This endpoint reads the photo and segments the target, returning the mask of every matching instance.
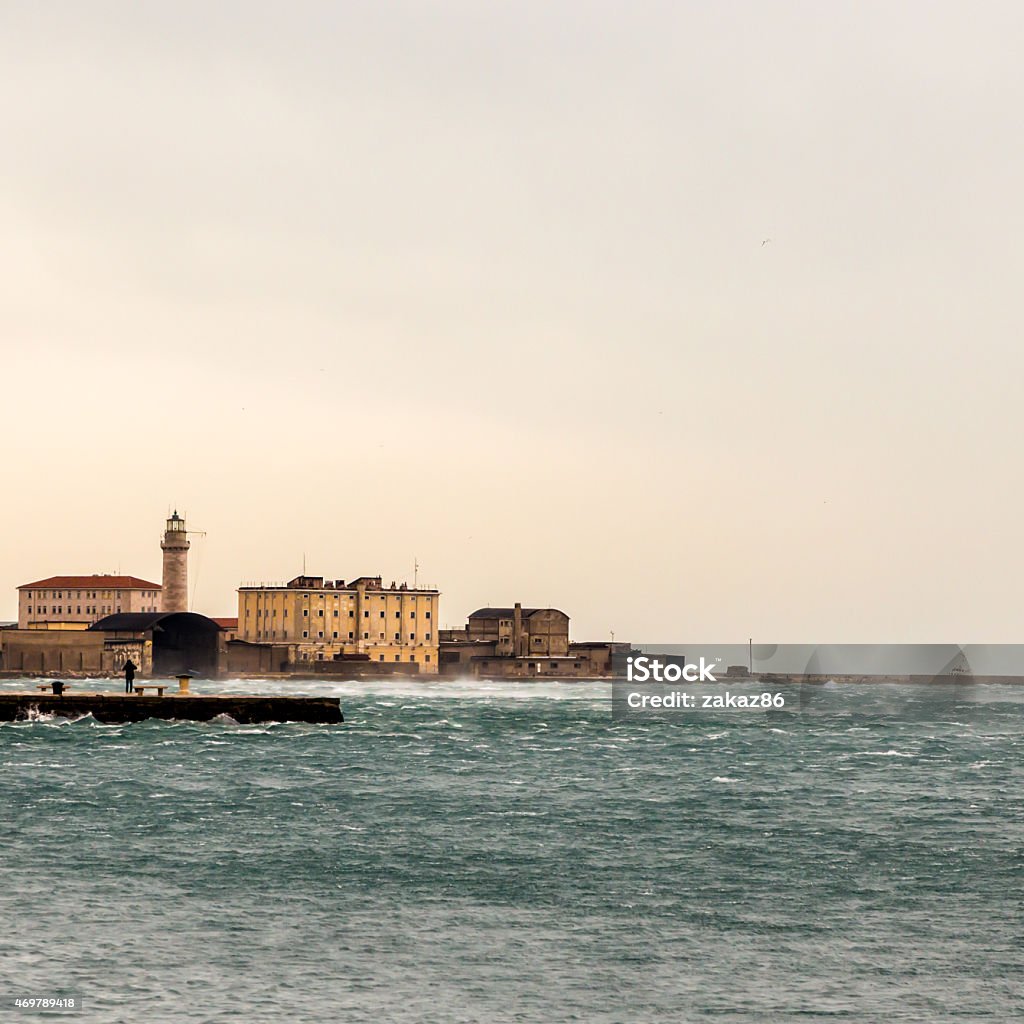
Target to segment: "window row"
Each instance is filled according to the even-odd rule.
[[[67,598],[89,599],[108,598],[122,599],[124,593],[120,590],[114,591],[107,590],[101,591],[66,590]],[[65,591],[61,590],[49,591],[42,590],[38,591],[29,591],[38,599],[62,600],[65,596]],[[159,591],[139,591],[141,598],[155,598],[159,596]]]
[[[416,634],[411,632],[404,641],[400,632],[395,632],[393,636],[394,641],[401,643],[406,642],[416,642]],[[271,638],[276,638],[277,630],[270,631],[258,631],[257,636],[264,635]],[[302,630],[302,639],[310,639],[310,630]],[[325,639],[325,631],[320,630],[315,634],[318,639]],[[339,631],[333,631],[331,638],[336,640],[341,638]],[[362,640],[370,640],[370,632],[362,632]],[[422,642],[429,642],[431,638],[431,633],[425,633]],[[378,640],[386,640],[386,632],[379,632]],[[354,632],[348,631],[347,640],[355,640]],[[282,631],[282,640],[287,637],[286,631]]]
[[[255,617],[269,618],[278,614],[277,609],[265,607],[261,610],[257,608]],[[318,609],[315,617],[324,618],[326,612],[322,609]],[[309,609],[302,609],[302,618],[310,618],[310,613]],[[347,618],[355,618],[354,610],[349,609]],[[283,618],[288,618],[288,609],[284,608],[281,614]],[[339,610],[334,608],[332,618],[339,618]],[[401,611],[396,611],[393,616],[397,619],[402,619]],[[251,617],[251,609],[246,606],[245,617]],[[416,619],[416,614],[414,610],[407,616],[411,619]],[[370,612],[364,609],[363,618],[370,618]],[[379,618],[386,618],[386,613],[382,609],[379,613]],[[426,619],[431,619],[431,613],[428,609],[424,614]]]

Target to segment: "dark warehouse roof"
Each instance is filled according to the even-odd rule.
[[[197,613],[181,612],[158,612],[154,613],[116,613],[105,617],[92,624],[88,629],[97,631],[142,632],[152,629],[165,619],[183,616],[208,622],[213,628],[220,629],[213,620]]]

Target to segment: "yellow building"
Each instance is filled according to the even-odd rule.
[[[292,662],[333,660],[337,657],[366,656],[374,662],[417,664],[419,673],[437,673],[438,664],[438,590],[430,588],[410,588],[407,584],[382,586],[381,577],[362,577],[349,582],[300,575],[286,584],[245,585],[239,588],[237,639],[248,642],[287,645]]]

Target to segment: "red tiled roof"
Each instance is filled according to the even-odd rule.
[[[212,617],[212,620],[223,630],[235,630],[238,626],[238,618]]]
[[[162,590],[161,584],[151,582],[132,576],[95,574],[87,576],[55,576],[19,586],[17,590],[54,589],[77,589],[96,588],[130,590],[134,589],[145,590]]]

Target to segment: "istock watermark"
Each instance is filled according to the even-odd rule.
[[[618,719],[659,718],[729,712],[759,712],[782,711],[787,707],[787,697],[782,691],[754,690],[737,691],[732,689],[704,688],[697,690],[674,689],[670,685],[632,682],[613,683],[613,716]],[[714,677],[704,676],[705,681],[715,682]]]
[[[642,655],[627,657],[627,681],[642,683],[648,682],[661,683],[671,683],[683,680],[690,682],[718,682],[713,671],[719,663],[719,658],[710,663],[702,656],[697,663],[688,662],[682,665],[675,662],[663,662],[657,659]]]
[[[720,710],[768,709],[772,708],[781,709],[785,707],[785,696],[779,692],[773,693],[765,691],[752,694],[735,693],[699,694],[682,691],[674,691],[655,693],[640,691],[631,691],[626,694],[625,699],[627,705],[631,710],[658,709],[674,710],[678,709],[689,710],[703,709]]]
[[[715,712],[722,722],[740,723],[742,713],[792,721],[834,719],[836,728],[872,728],[876,723],[910,722],[929,718],[964,721],[985,705],[1024,704],[1024,645],[889,644],[881,645],[773,645],[749,641],[744,644],[635,644],[613,661],[612,711],[617,720],[707,721]]]

